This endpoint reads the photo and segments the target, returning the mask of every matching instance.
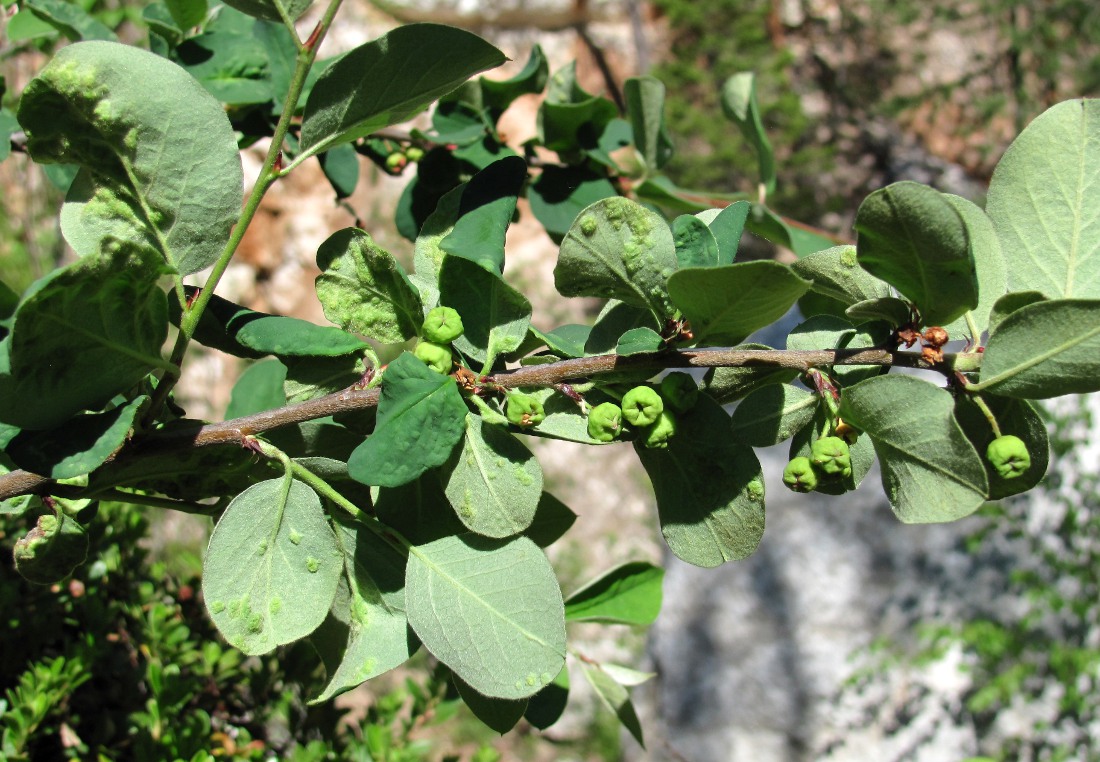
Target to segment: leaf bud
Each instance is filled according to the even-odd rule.
[[[789,462],[783,472],[783,481],[788,488],[795,492],[806,493],[813,491],[817,487],[819,478],[817,472],[809,458],[804,456],[798,456]]]
[[[523,427],[536,426],[545,419],[545,413],[542,403],[533,397],[522,393],[515,392],[508,395],[506,405],[506,416],[510,423]]]
[[[450,307],[438,306],[429,311],[423,323],[422,334],[428,341],[438,344],[448,344],[461,336],[464,331],[463,323],[457,311]]]
[[[623,425],[622,420],[623,416],[621,407],[613,402],[605,402],[596,406],[589,412],[587,429],[590,437],[601,442],[612,442],[622,430]]]
[[[445,375],[449,374],[453,365],[453,360],[450,346],[445,346],[428,341],[420,340],[414,350],[414,355],[435,372]]]
[[[659,393],[651,387],[643,385],[632,389],[625,394],[622,400],[623,417],[633,426],[645,427],[655,423],[664,409],[664,403]]]
[[[849,477],[852,472],[849,446],[842,438],[835,436],[827,436],[819,439],[812,445],[810,457],[813,463],[823,474],[845,478]]]
[[[1025,443],[1018,437],[1011,435],[1004,435],[994,439],[989,445],[986,452],[987,459],[1001,477],[1007,479],[1012,479],[1021,476],[1030,468],[1031,462],[1030,455]]]
[[[698,384],[690,374],[676,372],[666,375],[660,382],[659,391],[670,409],[678,413],[686,413],[694,407],[698,399],[699,391]]]
[[[662,449],[668,447],[668,442],[676,433],[678,426],[674,414],[667,410],[663,410],[658,416],[655,422],[644,430],[642,436],[642,441],[645,447],[653,449],[658,448]]]

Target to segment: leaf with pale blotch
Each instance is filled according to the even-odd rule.
[[[696,341],[702,345],[730,345],[739,343],[752,333],[778,320],[810,286],[810,282],[799,277],[787,266],[773,261],[756,261],[716,267],[681,269],[669,278],[668,290],[673,302],[690,322]]]
[[[616,299],[633,306],[649,310],[661,319],[673,316],[673,307],[669,298],[666,282],[678,266],[672,233],[667,224],[659,215],[638,203],[621,197],[600,200],[585,209],[570,228],[562,244],[554,273],[557,290],[564,296],[591,296]]]
[[[664,570],[647,562],[631,562],[614,568],[570,595],[565,602],[565,613],[567,621],[581,621],[648,626],[655,621],[661,607]]]
[[[348,462],[351,476],[362,483],[386,487],[395,487],[411,481],[429,469],[443,464],[463,435],[467,410],[454,379],[434,372],[412,354],[406,352],[388,365],[384,374],[375,430],[352,454]]]
[[[421,23],[402,26],[345,54],[320,77],[307,99],[302,127],[301,144],[303,152],[311,155],[369,134],[381,128],[408,120],[479,72],[499,66],[507,60],[503,53],[476,35],[456,28],[437,24]]]
[[[717,240],[705,222],[696,216],[682,215],[673,220],[672,227],[677,260],[679,267],[712,267],[721,264]]]
[[[341,632],[343,641],[338,663],[322,693],[309,703],[319,703],[403,664],[420,647],[417,639],[408,627],[404,609],[404,577],[406,558],[365,525],[358,522],[339,521],[335,524],[336,536],[344,557],[345,574],[329,615],[329,624]]]
[[[857,260],[855,246],[845,245],[835,247],[803,256],[791,265],[795,273],[812,282],[811,290],[849,306],[868,300],[890,296],[890,286],[861,268]]]
[[[345,330],[366,336],[382,343],[398,343],[418,336],[423,319],[423,310],[419,294],[393,256],[376,244],[366,232],[355,228],[346,228],[330,236],[318,249],[317,263],[321,273],[316,280],[316,289],[327,319]]]
[[[768,447],[790,439],[798,430],[811,421],[820,403],[819,396],[789,384],[776,384],[759,389],[748,395],[734,410],[731,420],[732,440],[756,447]]]
[[[906,181],[893,184],[868,195],[857,212],[854,225],[858,233],[857,250],[859,264],[873,275],[888,283],[917,305],[926,325],[946,325],[979,305],[978,280],[969,229],[960,211],[946,195],[919,183]]]
[[[475,690],[492,698],[519,699],[531,696],[550,683],[565,663],[565,619],[560,590],[552,569],[543,552],[529,539],[520,536],[505,542],[461,534],[411,548],[406,577],[406,603],[409,622],[427,649]]]
[[[1061,299],[1034,303],[1013,312],[1003,320],[990,338],[983,355],[980,382],[973,387],[977,391],[987,390],[994,394],[1031,399],[1043,399],[1073,393],[1082,394],[1100,390],[1100,300]]]
[[[224,248],[241,206],[243,177],[236,139],[222,105],[179,67],[161,57],[133,47],[109,42],[86,42],[64,47],[23,91],[18,118],[28,136],[28,150],[37,162],[78,164],[83,168],[69,190],[62,216],[62,230],[67,240],[81,256],[100,250],[105,239],[121,239],[154,249],[182,274],[194,273],[212,264]]]
[[[740,560],[753,554],[764,531],[764,484],[759,462],[751,449],[732,442],[729,432],[729,416],[710,398],[701,396],[694,409],[679,418],[677,434],[669,441],[667,449],[649,449],[636,445],[636,450],[653,484],[662,532],[672,552],[684,561],[698,566],[714,567],[731,560]]]
[[[1006,151],[999,162],[990,183],[987,208],[1000,242],[1008,271],[1008,287],[1010,291],[1037,290],[1049,298],[1100,298],[1100,217],[1095,213],[1100,206],[1100,100],[1080,99],[1056,104],[1031,122]]]
[[[483,423],[479,415],[467,415],[462,447],[457,448],[443,470],[446,496],[465,526],[477,534],[498,538],[514,535],[527,529],[534,518],[542,493],[543,475],[537,459],[523,443],[503,428]]]
[[[870,379],[843,390],[840,414],[843,419],[869,435],[881,465],[883,486],[894,512],[904,523],[924,523],[952,521],[970,515],[985,502],[989,487],[982,459],[961,430],[953,414],[953,396],[946,390],[911,376],[890,375]]]
[[[48,429],[57,426],[83,410],[99,410],[116,395],[125,392],[155,369],[169,367],[159,354],[167,336],[167,305],[165,295],[156,282],[164,267],[154,252],[120,244],[98,255],[84,258],[33,283],[16,310],[8,337],[0,343],[0,420],[26,429]]]
[[[254,484],[231,501],[215,527],[205,554],[202,580],[204,602],[215,625],[229,643],[250,655],[262,654],[309,635],[322,623],[332,604],[343,569],[342,554],[318,496],[305,484],[286,477]]]

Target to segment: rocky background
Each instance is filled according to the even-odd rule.
[[[712,571],[689,567],[662,551],[649,487],[629,448],[596,448],[536,442],[551,488],[581,517],[554,559],[567,592],[603,569],[638,557],[665,563],[665,607],[647,642],[635,633],[592,628],[578,632],[581,652],[628,663],[647,662],[658,677],[634,693],[648,736],[647,751],[626,737],[621,756],[630,760],[793,762],[804,760],[957,760],[980,754],[1044,760],[1058,747],[1071,759],[1097,759],[1100,736],[1087,699],[1100,662],[1095,611],[1096,447],[1059,458],[1048,490],[1035,498],[948,526],[906,527],[894,520],[873,473],[862,490],[841,498],[793,496],[779,482],[786,448],[761,453],[767,479],[769,530],[753,558]],[[625,77],[652,71],[669,82],[669,120],[679,155],[670,169],[681,184],[721,191],[750,189],[754,158],[718,111],[715,93],[723,79],[742,69],[758,71],[761,100],[783,170],[774,204],[785,213],[845,235],[862,195],[889,182],[909,178],[980,201],[991,171],[1008,142],[1028,120],[1058,99],[1100,93],[1100,12],[1091,2],[994,0],[910,2],[811,0],[572,0],[543,0],[348,3],[322,54],[342,51],[405,21],[432,20],[467,27],[492,40],[520,66],[536,42],[558,67],[576,58],[586,90],[612,95]],[[407,258],[412,246],[392,232],[392,211],[403,183],[364,166],[364,180],[345,206],[337,206],[316,165],[305,167],[273,189],[220,290],[228,297],[260,309],[324,320],[311,288],[316,247],[333,231],[360,219],[379,243]],[[3,213],[0,234],[0,277],[18,288],[63,257],[46,182],[18,158],[0,165]],[[539,328],[591,318],[592,304],[562,305],[551,288],[555,247],[527,214],[510,230],[508,278],[531,295]],[[240,367],[232,360],[209,353],[186,367],[185,406],[192,416],[219,417]],[[1082,409],[1065,403],[1054,410],[1059,441],[1088,441],[1100,406],[1095,398]],[[533,132],[537,102],[524,98],[506,114],[504,131],[516,145]],[[584,731],[584,709],[550,734],[566,739]],[[17,92],[32,72],[2,62],[9,89]],[[1075,646],[1069,667],[1051,666],[1052,642]],[[1001,691],[984,704],[974,700],[991,686]],[[993,623],[985,631],[962,631],[978,620]],[[782,325],[769,343],[782,346]],[[1019,680],[1001,679],[1018,665]]]

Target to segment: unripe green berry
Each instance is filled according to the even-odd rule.
[[[671,373],[661,380],[659,390],[668,407],[679,413],[686,413],[694,407],[698,399],[699,393],[698,385],[693,377],[685,373]]]
[[[520,393],[512,393],[507,396],[506,409],[506,417],[511,423],[523,427],[536,426],[545,419],[545,413],[542,403],[533,397]]]
[[[464,331],[463,323],[457,311],[450,307],[438,306],[429,311],[423,323],[422,334],[428,341],[438,344],[448,344],[462,335]]]
[[[587,430],[590,438],[603,442],[612,442],[622,430],[623,425],[622,420],[623,416],[621,407],[613,402],[604,402],[593,408],[589,413]]]
[[[1031,462],[1030,455],[1025,443],[1019,438],[1013,435],[1004,435],[994,439],[989,445],[986,452],[987,459],[1002,478],[1011,479],[1021,476],[1030,468]]]
[[[423,149],[417,146],[409,146],[405,151],[405,155],[408,161],[413,162],[417,162],[422,159],[425,153]]]
[[[402,170],[407,164],[407,159],[404,153],[396,152],[388,155],[385,160],[386,167],[394,172]]]
[[[818,439],[812,446],[810,460],[824,475],[846,478],[850,476],[852,472],[849,446],[841,437],[829,436]]]
[[[783,481],[788,488],[796,492],[807,493],[816,489],[819,479],[817,471],[808,457],[801,456],[792,459],[786,467],[783,473]]]
[[[417,345],[413,354],[435,372],[445,375],[449,374],[453,365],[453,360],[450,346],[445,346],[428,341],[421,340]]]
[[[663,410],[658,416],[655,422],[643,430],[642,441],[646,448],[668,448],[668,442],[677,432],[677,422],[674,414],[667,410]]]
[[[664,404],[660,395],[655,389],[644,385],[633,388],[624,395],[622,402],[623,417],[633,426],[643,427],[653,424],[664,410]]]

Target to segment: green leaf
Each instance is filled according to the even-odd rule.
[[[587,427],[587,417],[578,404],[567,396],[551,388],[545,388],[525,391],[529,396],[542,403],[546,417],[542,422],[533,427],[520,430],[523,434],[577,442],[592,445],[609,444],[592,439],[589,435]]]
[[[552,151],[566,155],[598,149],[601,137],[605,130],[617,117],[616,105],[608,99],[585,92],[576,81],[574,61],[561,69],[551,77],[546,97],[539,110],[537,120],[537,136],[543,146]]]
[[[857,302],[845,310],[843,315],[854,321],[884,321],[892,327],[898,327],[906,325],[912,320],[912,312],[908,303],[895,297],[884,297]]]
[[[890,289],[888,285],[860,267],[857,260],[856,247],[848,245],[835,247],[803,256],[791,265],[795,273],[812,282],[811,290],[836,300],[847,306],[874,299],[890,297]]]
[[[296,20],[312,5],[312,0],[231,0],[225,4],[239,11],[253,17],[270,21],[284,23],[284,17],[290,21]]]
[[[724,405],[742,398],[755,390],[772,384],[785,383],[793,380],[798,375],[798,371],[782,368],[745,366],[747,367],[722,367],[709,370],[704,377],[704,392],[720,404]],[[773,349],[766,345],[753,343],[736,346],[735,349]]]
[[[318,357],[337,357],[362,351],[370,346],[367,342],[334,326],[321,326],[302,319],[268,314],[247,310],[237,314],[229,323],[227,328],[241,345],[257,352],[279,356]]]
[[[835,245],[837,240],[821,234],[814,229],[784,217],[760,203],[753,203],[751,212],[746,221],[746,230],[775,244],[790,249],[799,258]]]
[[[6,109],[0,109],[0,162],[5,159],[11,154],[11,135],[17,132],[21,129],[14,115]]]
[[[719,251],[718,265],[734,264],[740,241],[747,218],[752,208],[751,204],[746,201],[737,201],[721,209],[712,209],[697,213],[697,217],[705,222],[717,242]]]
[[[638,743],[644,747],[644,740],[642,728],[633,705],[630,699],[629,692],[598,664],[581,661],[581,665],[585,676],[595,690],[601,701],[617,718],[623,726],[628,730]]]
[[[214,528],[205,554],[202,581],[204,603],[215,625],[229,643],[250,655],[259,655],[309,635],[321,624],[332,605],[343,569],[342,553],[317,495],[305,484],[286,477],[254,484],[231,501]]]
[[[672,552],[686,562],[702,567],[715,567],[727,561],[744,559],[755,551],[764,531],[764,485],[759,463],[752,450],[734,443],[729,434],[729,418],[719,405],[702,395],[692,411],[680,417],[678,433],[669,441],[667,449],[647,449],[636,445],[636,450],[653,484],[663,534]]]
[[[1004,319],[990,338],[983,355],[980,382],[972,386],[972,390],[1019,398],[1042,399],[1073,393],[1085,393],[1100,390],[1100,300],[1060,299],[1035,303],[1017,310]]]
[[[610,299],[601,311],[590,331],[588,338],[585,342],[584,355],[595,355],[613,353],[623,335],[637,328],[647,328],[655,332],[661,327],[649,311]]]
[[[946,325],[979,305],[978,281],[968,226],[957,206],[947,195],[921,184],[907,181],[893,184],[868,195],[857,212],[854,225],[858,233],[857,251],[859,264],[867,271],[891,285],[917,305],[926,325]]]
[[[140,396],[106,413],[78,415],[60,427],[46,431],[24,431],[15,436],[5,448],[6,453],[19,468],[54,479],[63,479],[89,473],[104,463],[128,438],[135,417],[149,397]]]
[[[883,487],[896,515],[904,523],[924,523],[952,521],[970,515],[983,504],[989,488],[982,459],[960,429],[953,415],[954,403],[950,392],[912,376],[889,375],[870,379],[843,390],[840,414],[845,421],[862,430],[870,437],[881,464]]]
[[[56,29],[73,42],[85,40],[117,41],[117,37],[113,31],[82,8],[79,4],[58,0],[26,0],[22,5],[37,17]]]
[[[639,354],[653,353],[664,347],[664,341],[658,333],[647,327],[633,328],[622,335],[615,349],[616,354],[625,356]]]
[[[440,198],[435,210],[428,216],[415,240],[414,257],[415,274],[410,278],[419,290],[425,308],[430,309],[438,304],[438,279],[443,260],[446,255],[440,245],[441,241],[452,231],[458,219],[464,186],[459,186],[447,192]]]
[[[605,174],[600,174],[582,166],[569,166],[547,165],[528,187],[528,198],[532,212],[554,242],[559,245],[577,217],[585,208],[603,199],[617,196],[616,190]]]
[[[379,489],[374,504],[374,509],[379,519],[386,525],[396,530],[413,544],[423,545],[441,538],[464,533],[466,529],[460,521],[445,495],[437,473],[431,471],[412,481],[397,487]]]
[[[440,304],[456,309],[462,319],[466,332],[453,344],[460,351],[489,368],[500,355],[516,350],[525,339],[530,323],[531,303],[518,291],[505,282],[499,275],[470,260],[459,257],[446,257],[440,272]]]
[[[329,681],[322,693],[309,703],[319,703],[403,664],[420,646],[406,623],[404,582],[406,558],[361,522],[340,520],[335,523],[336,538],[343,554],[346,577],[342,579],[328,619],[342,635],[343,649],[339,657],[339,666],[330,674]]]
[[[1017,400],[989,395],[983,395],[983,399],[992,412],[1003,434],[1019,437],[1027,447],[1031,462],[1029,468],[1020,476],[1010,479],[1003,478],[986,458],[982,459],[989,482],[989,499],[994,500],[1025,492],[1036,486],[1045,475],[1049,464],[1049,443],[1046,427],[1034,404],[1025,400]],[[959,425],[978,453],[984,456],[990,443],[995,439],[991,425],[971,395],[963,394],[956,399],[954,412]]]
[[[424,315],[420,295],[394,257],[376,244],[367,232],[354,228],[347,228],[333,234],[319,248],[316,260],[321,273],[316,280],[317,295],[328,319],[345,330],[364,335],[382,343],[398,343],[415,337],[419,334]]]
[[[1006,317],[1021,308],[1037,302],[1043,301],[1047,298],[1037,291],[1021,291],[1006,294],[996,301],[991,309],[988,328],[991,335],[995,332]]]
[[[84,258],[34,283],[16,310],[10,334],[0,345],[0,420],[27,429],[52,429],[84,409],[96,410],[107,404],[116,394],[123,393],[154,369],[170,367],[158,354],[167,337],[167,311],[165,295],[155,283],[163,267],[153,253],[123,244],[96,256]]]
[[[672,316],[673,309],[665,283],[677,267],[675,248],[671,230],[658,214],[627,198],[616,197],[602,200],[586,208],[570,228],[562,244],[554,273],[557,290],[564,296],[593,296],[618,299],[633,306],[648,309],[661,319]]]
[[[657,78],[649,76],[627,78],[623,91],[630,119],[635,144],[646,166],[648,172],[654,172],[664,166],[672,156],[673,146],[665,125],[664,114],[665,85]]]
[[[529,699],[528,704],[524,717],[529,723],[540,730],[544,730],[552,726],[561,718],[567,705],[570,686],[568,669],[563,668],[556,678],[548,685]]]
[[[528,705],[528,699],[502,699],[485,696],[475,690],[456,675],[452,675],[453,682],[462,700],[476,717],[487,726],[498,733],[503,734],[511,730],[523,717]]]
[[[28,134],[28,149],[36,162],[81,164],[82,169],[69,190],[61,220],[65,238],[81,256],[99,251],[111,237],[156,249],[180,274],[192,274],[214,263],[224,247],[241,208],[243,179],[237,142],[223,106],[178,66],[152,53],[116,43],[88,42],[64,47],[26,88],[20,101],[19,120]]]
[[[719,254],[719,246],[711,231],[703,220],[695,216],[682,215],[673,220],[672,227],[677,260],[680,267],[713,267],[722,264]]]
[[[402,26],[345,54],[320,77],[307,100],[301,135],[301,149],[304,154],[318,153],[364,136],[381,128],[407,120],[479,72],[499,66],[507,59],[500,51],[474,34],[444,25],[423,23]]]
[[[496,426],[484,424],[478,415],[466,415],[465,432],[462,448],[456,448],[442,471],[447,498],[466,527],[477,534],[498,538],[503,538],[523,532],[531,525],[542,495],[543,474],[537,459],[524,444],[506,430]]]
[[[730,77],[724,84],[721,91],[721,103],[724,115],[736,124],[745,139],[756,151],[759,170],[759,181],[769,194],[775,190],[776,172],[774,153],[762,122],[762,115],[756,98],[755,75],[751,72],[741,72]]]
[[[439,247],[449,255],[468,259],[498,274],[503,273],[505,235],[515,213],[518,197],[527,178],[527,163],[519,156],[509,156],[494,162],[470,179],[463,190],[458,219],[451,232],[440,241]]]
[[[429,469],[443,464],[463,435],[467,410],[453,378],[435,373],[410,353],[406,352],[388,365],[384,374],[375,432],[353,452],[348,464],[352,477],[365,484],[392,487],[411,481]]]
[[[255,313],[247,308],[213,294],[195,329],[192,339],[204,346],[239,357],[249,359],[258,359],[264,357],[265,353],[250,349],[239,342],[228,326],[233,319],[247,314],[257,314],[262,315],[266,313]],[[174,299],[168,302],[169,320],[178,328],[181,322],[182,310],[178,301]],[[200,290],[196,287],[185,287],[185,292],[190,302]]]
[[[287,375],[287,367],[277,360],[265,360],[248,366],[234,384],[225,414],[227,420],[283,407],[287,402],[284,386]]]
[[[673,302],[690,322],[696,341],[701,345],[730,345],[739,343],[752,333],[778,320],[810,288],[810,283],[794,274],[790,267],[771,261],[754,261],[744,263],[706,268],[687,268],[674,273],[668,281],[668,291]]]
[[[557,328],[545,334],[532,327],[531,331],[541,339],[551,351],[560,356],[569,358],[582,357],[585,353],[585,345],[592,331],[590,326],[575,324],[568,324]]]
[[[284,358],[280,362],[287,368],[284,389],[286,398],[284,402],[293,404],[343,390],[354,385],[363,383],[367,368],[364,357],[355,355],[347,355],[333,358],[324,357]]]
[[[516,75],[506,80],[491,80],[483,76],[479,78],[483,106],[488,110],[493,121],[497,120],[514,100],[523,95],[539,93],[545,88],[549,74],[548,61],[540,45],[535,44],[523,69]]]
[[[561,501],[548,492],[543,492],[540,498],[533,521],[524,533],[529,538],[541,547],[547,547],[561,538],[576,521],[577,515]]]
[[[1100,221],[1094,212],[1100,205],[1100,101],[1084,99],[1058,103],[1031,122],[1009,147],[998,164],[990,184],[987,207],[1001,245],[1008,272],[1008,291],[1038,290],[1049,298],[1100,298]]]
[[[206,0],[165,0],[164,3],[176,24],[180,30],[187,30],[200,24],[206,17],[208,7]]]
[[[284,94],[275,94],[270,76],[268,53],[260,40],[254,36],[224,32],[205,32],[181,42],[174,51],[174,59],[209,92],[220,101],[231,106],[239,106],[265,103]]]
[[[522,536],[503,542],[462,534],[411,548],[406,578],[406,597],[409,622],[428,650],[478,692],[493,698],[518,699],[530,696],[549,684],[562,668],[565,658],[565,621],[560,589],[544,553],[530,540]]]
[[[763,387],[749,394],[734,410],[731,421],[733,440],[755,447],[773,446],[790,438],[800,429],[812,420],[821,399],[816,395],[788,384],[781,384]]]
[[[953,205],[962,218],[969,238],[977,275],[979,300],[977,306],[971,310],[971,317],[981,332],[989,327],[991,311],[995,302],[1006,293],[1008,276],[998,237],[991,220],[981,208],[966,199],[946,193],[945,199]],[[969,327],[964,318],[959,318],[944,327],[952,338],[959,338],[960,334],[970,335]],[[972,343],[977,344],[981,339],[981,335],[971,337]]]
[[[359,181],[360,172],[359,161],[359,155],[351,144],[343,144],[318,155],[319,162],[326,178],[334,190],[337,200],[345,199],[352,195]]]
[[[566,621],[580,621],[647,626],[652,624],[656,619],[661,607],[664,570],[647,562],[631,562],[614,568],[570,595],[565,602]]]

